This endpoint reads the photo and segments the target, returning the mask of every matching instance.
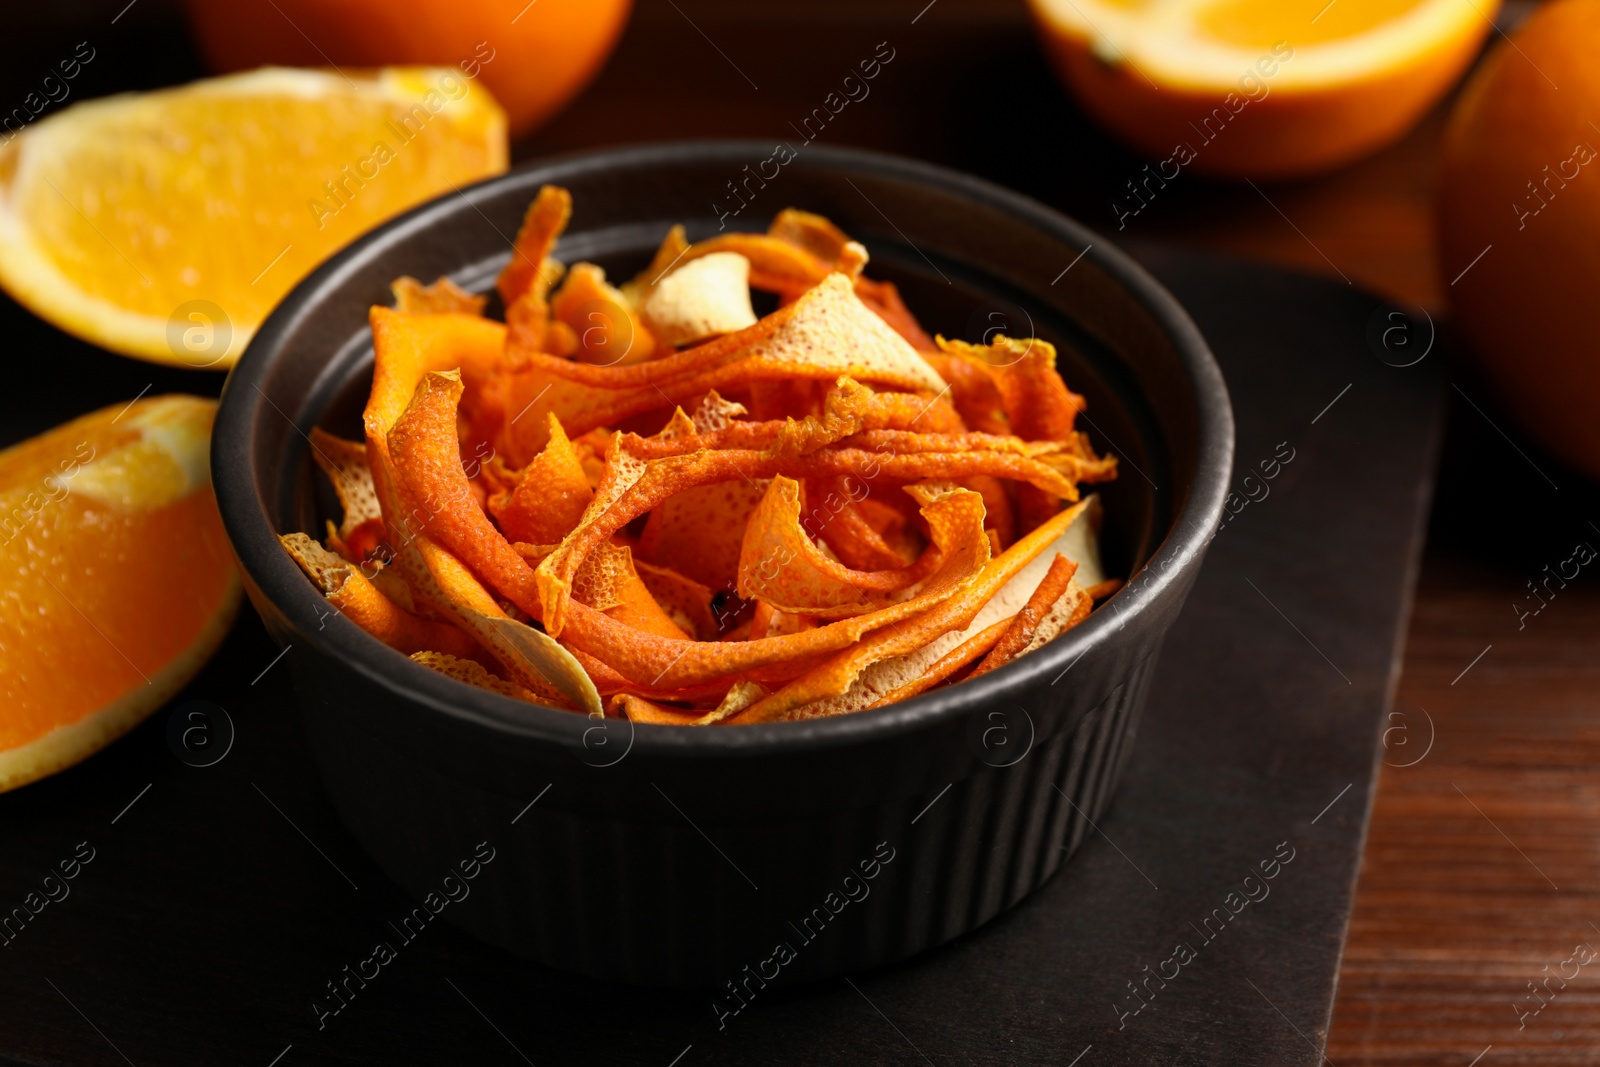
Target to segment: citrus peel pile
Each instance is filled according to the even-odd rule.
[[[1097,555],[1098,500],[1078,487],[1115,478],[1115,458],[1097,456],[1073,423],[1084,402],[1064,385],[1049,343],[998,337],[985,347],[928,336],[889,283],[866,278],[867,251],[822,217],[789,209],[764,233],[725,234],[693,244],[674,226],[644,273],[618,286],[595,264],[562,265],[552,252],[572,213],[569,193],[547,185],[531,205],[498,286],[506,323],[483,318],[485,302],[448,282],[396,281],[396,306],[371,309],[376,364],[360,442],[315,431],[312,450],[344,509],[321,545],[304,533],[283,536],[285,548],[336,610],[410,658],[463,682],[530,702],[665,725],[742,724],[830,716],[879,706],[997,668],[1076,625],[1120,583],[1102,578]],[[750,290],[775,295],[777,310],[757,316]]]

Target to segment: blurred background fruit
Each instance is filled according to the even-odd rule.
[[[240,584],[210,483],[209,437],[215,402],[176,394],[102,409],[0,452],[0,709],[0,791],[15,788],[81,760],[123,734],[179,691],[202,666],[226,635],[239,601]]]
[[[1468,84],[1446,130],[1442,151],[1438,211],[1439,263],[1459,329],[1476,355],[1499,400],[1533,438],[1593,478],[1600,478],[1600,350],[1595,312],[1600,305],[1600,128],[1600,0],[1559,0],[1539,7],[1508,42],[1496,47]]]
[[[1169,180],[1181,169],[1242,178],[1279,178],[1311,174],[1341,165],[1398,139],[1453,85],[1477,53],[1500,5],[1496,0],[1100,0],[1029,0],[1043,42],[1063,81],[1087,111],[1137,150],[1157,161],[1160,176]]]
[[[374,225],[417,204],[507,168],[505,116],[487,91],[461,67],[332,72],[272,68],[145,94],[126,94],[69,106],[28,126],[0,147],[0,286],[36,313],[68,331],[117,352],[181,366],[228,368],[276,301],[325,257]]]
[[[513,137],[527,134],[568,103],[597,74],[627,23],[632,0],[412,0],[403,4],[389,0],[186,0],[192,29],[209,63],[220,73],[270,64],[300,66],[471,65],[507,111]]]

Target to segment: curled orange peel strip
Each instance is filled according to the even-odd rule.
[[[650,510],[639,544],[640,558],[653,561],[670,561],[678,571],[710,589],[730,590],[736,578],[746,523],[765,490],[766,482],[736,479],[684,489]]]
[[[739,714],[766,695],[770,691],[765,687],[753,681],[742,681],[732,686],[717,707],[696,720],[693,724],[702,726],[716,724]]]
[[[572,434],[581,434],[640,415],[688,403],[712,391],[727,391],[769,384],[828,383],[843,369],[862,374],[862,368],[823,364],[799,365],[771,359],[751,359],[654,386],[609,393],[556,378],[514,374],[504,388],[506,398],[502,406],[508,410],[555,413]],[[506,446],[513,456],[524,456],[542,447],[544,437],[523,420],[507,434]],[[905,388],[909,380],[903,376],[890,384]]]
[[[929,525],[933,543],[912,566],[894,570],[856,571],[826,557],[801,527],[799,482],[777,475],[746,525],[738,575],[737,591],[744,599],[755,599],[784,612],[834,618],[857,615],[889,605],[895,592],[912,587],[935,572],[950,550],[964,544],[981,548],[968,556],[988,561],[988,542],[983,530],[983,509],[980,497],[974,493],[958,497],[961,507],[943,506],[932,500],[921,510]]]
[[[987,347],[938,338],[940,350],[987,370],[996,387],[1009,420],[1011,433],[1030,440],[1069,440],[1073,434],[1076,416],[1085,406],[1084,398],[1068,390],[1056,368],[1057,353],[1053,345],[1035,338],[1021,339],[997,335]]]
[[[380,464],[372,457],[374,439],[381,441],[410,402],[417,384],[426,372],[458,369],[468,392],[488,388],[496,374],[505,344],[506,328],[499,322],[461,314],[419,315],[376,306],[369,313],[375,348],[374,380],[364,415],[369,461],[376,477]]]
[[[1010,433],[1028,440],[1058,441],[1087,461],[1095,462],[1104,468],[1100,481],[1115,476],[1115,457],[1096,462],[1085,438],[1074,430],[1076,416],[1085,406],[1084,398],[1068,390],[1056,367],[1056,348],[1043,340],[1010,338],[1000,335],[987,346],[938,339],[942,351],[987,372],[1001,399]],[[1041,489],[1024,487],[1017,492],[1017,510],[1023,526],[1035,524],[1059,508],[1060,498]]]
[[[748,673],[758,680],[810,668],[802,658],[821,656],[857,642],[864,634],[915,617],[933,605],[954,596],[979,579],[989,552],[987,536],[946,549],[939,569],[903,601],[811,629],[743,641],[719,642],[672,641],[631,630],[569,598],[565,603],[563,639],[597,657],[624,676],[654,686],[685,687],[714,678]],[[976,494],[956,489],[931,506],[957,511],[982,508]],[[774,674],[759,674],[769,668]]]
[[[423,314],[456,313],[481,316],[487,301],[487,296],[470,294],[447,277],[441,277],[428,286],[409,276],[402,276],[391,284],[391,291],[395,298],[395,309],[403,312]]]
[[[539,695],[523,687],[493,675],[478,662],[439,651],[425,650],[412,654],[410,658],[424,666],[476,688],[482,689],[527,702],[535,703],[542,702]]]
[[[803,456],[775,455],[747,450],[704,452],[655,460],[641,460],[629,449],[635,435],[620,435],[613,440],[606,473],[580,526],[538,566],[540,617],[551,634],[559,635],[565,625],[572,578],[587,553],[630,521],[687,488],[741,477],[750,479],[789,476],[858,474],[917,482],[933,472],[955,481],[970,475],[987,474],[1024,480],[1065,496],[1076,496],[1076,487],[1056,471],[1028,457],[999,452],[931,453],[898,456],[852,449],[825,448]]]
[[[983,675],[1014,660],[1033,640],[1035,633],[1050,611],[1067,592],[1079,564],[1058,553],[1053,559],[1045,577],[991,651],[971,673],[969,678]]]
[[[512,680],[537,694],[540,700],[552,706],[576,709],[598,717],[603,711],[598,692],[576,659],[547,635],[509,617],[460,560],[424,535],[416,535],[399,551],[396,564],[404,570],[408,583],[423,597],[444,607],[501,665]]]
[[[549,277],[543,266],[571,217],[572,201],[570,193],[563,188],[547,185],[541,188],[526,213],[514,244],[512,257],[497,280],[497,287],[505,305],[508,309],[530,293],[536,292],[541,299],[548,282],[540,279]]]
[[[577,524],[593,495],[579,455],[554,414],[549,414],[547,426],[548,439],[546,445],[524,471],[516,487],[508,493],[491,497],[488,502],[489,510],[509,541],[541,545],[559,543]]]
[[[624,677],[602,661],[575,647],[569,646],[569,650],[590,674],[601,696],[610,700],[621,694],[627,693],[657,702],[672,702],[704,705],[713,705],[722,699],[738,678],[714,678],[691,686],[678,688],[649,686]]]
[[[677,726],[692,726],[699,722],[704,713],[698,710],[678,708],[652,701],[632,693],[621,693],[611,698],[610,705],[613,712],[636,723]]]
[[[906,567],[906,561],[888,544],[880,530],[869,521],[861,506],[868,498],[872,487],[858,476],[808,478],[806,485],[806,507],[808,512],[801,523],[823,539],[846,566],[858,571],[891,570]]]
[[[833,266],[846,252],[847,246],[855,243],[832,221],[821,215],[792,208],[785,208],[774,217],[768,228],[768,236],[806,251],[823,263]]]
[[[309,435],[313,460],[328,478],[340,502],[343,515],[337,529],[340,539],[348,540],[355,529],[365,522],[382,517],[363,443],[339,438],[317,427]]]
[[[644,458],[659,458],[705,450],[764,449],[802,454],[852,437],[856,446],[884,451],[964,451],[978,448],[1011,451],[1026,455],[1046,455],[1062,450],[1048,441],[1030,445],[1014,438],[958,433],[912,432],[908,429],[932,403],[914,394],[876,391],[846,376],[835,380],[819,414],[751,422],[723,419],[716,429],[702,429],[701,422],[711,422],[711,416],[700,410],[692,420],[677,409],[667,427],[652,437],[641,439],[633,446],[635,454]],[[743,408],[723,401],[717,410],[738,409],[742,414]]]
[[[977,579],[953,596],[902,625],[878,630],[744,711],[735,721],[749,723],[838,714],[863,709],[922,672],[920,663],[895,671],[894,659],[922,649],[931,663],[944,653],[933,643],[942,638],[951,648],[968,639],[963,634],[998,592],[1055,542],[1088,506],[1086,501],[1062,511],[989,561]],[[852,689],[865,672],[881,663],[889,665],[869,687]]]
[[[599,389],[615,392],[659,385],[696,375],[735,360],[754,345],[785,326],[797,315],[806,310],[806,306],[798,303],[778,310],[743,330],[638,364],[603,366],[562,359],[541,352],[518,349],[515,344],[510,346],[511,368],[516,371],[532,371]]]
[[[453,372],[428,372],[418,384],[412,402],[390,430],[387,443],[396,472],[410,495],[434,503],[423,529],[429,540],[438,544],[440,556],[458,560],[535,619],[540,617],[533,567],[493,527],[473,499],[454,444],[455,409],[461,394],[460,377]],[[512,651],[532,659],[536,669],[545,672],[549,683],[596,715],[599,695],[590,674],[553,636],[491,612],[479,597],[467,618],[502,643],[514,638]],[[614,626],[645,639],[686,641],[686,634],[660,609],[634,571],[624,547],[622,569],[611,568],[602,576],[612,593],[603,602],[604,610],[574,601],[572,610],[579,616]],[[666,689],[681,688],[682,683],[670,683]],[[463,575],[455,574],[458,588]]]
[[[535,619],[541,617],[534,572],[518,550],[497,532],[472,497],[455,442],[455,412],[463,389],[456,371],[430,371],[418,383],[411,403],[389,431],[387,443],[394,467],[409,496],[433,503],[422,532]],[[578,609],[606,617],[605,610],[618,612],[610,620],[631,630],[665,639],[684,639],[684,633],[660,610],[632,569],[628,549],[607,545],[610,554],[598,573],[593,573],[598,608],[579,604]],[[527,634],[519,634],[518,652],[536,646],[543,654],[537,665],[557,670],[549,684],[571,687],[575,674],[586,676],[574,659],[548,635],[518,623]],[[495,620],[491,627],[504,638],[508,627],[480,604],[474,610]],[[588,697],[595,687],[575,686],[579,695]]]
[[[641,309],[648,300],[656,284],[678,263],[688,246],[684,226],[675,223],[668,231],[653,257],[650,265],[631,280],[622,284],[620,288],[632,309]]]
[[[537,598],[531,569],[505,538],[498,533],[478,506],[462,470],[456,434],[456,409],[463,389],[456,371],[430,371],[421,378],[410,405],[389,431],[387,441],[391,459],[409,497],[432,505],[421,530],[467,563],[470,568],[530,615],[536,616]]]
[[[1000,620],[981,630],[941,657],[909,681],[887,693],[868,707],[876,708],[910,699],[946,681],[962,669],[987,654],[1010,626],[1012,618]]]
[[[604,367],[631,365],[649,360],[656,350],[656,341],[624,294],[606,281],[604,271],[592,263],[577,263],[568,271],[560,288],[550,298],[550,314],[573,331],[578,359]]]
[[[1094,606],[1094,599],[1086,589],[1078,584],[1075,578],[1070,581],[1064,594],[1056,600],[1040,620],[1029,640],[1014,658],[1019,658],[1037,649],[1087,618]]]
[[[510,618],[465,565],[426,533],[428,525],[449,502],[428,492],[413,497],[391,459],[389,436],[427,375],[458,366],[458,380],[488,375],[498,359],[505,329],[497,324],[461,315],[413,316],[374,307],[372,317],[375,351],[374,383],[363,417],[374,488],[383,512],[393,563],[419,598],[447,613],[496,657],[517,682],[554,705],[575,707],[596,716],[604,713],[597,690],[575,658],[550,637]],[[482,517],[460,465],[456,444],[452,489],[464,493],[473,511]],[[453,419],[448,434],[455,441]]]
[[[479,651],[477,643],[466,633],[456,627],[419,616],[407,611],[382,593],[362,572],[302,533],[280,535],[280,541],[302,570],[323,593],[333,608],[385,644],[408,655],[425,650],[432,650],[468,659]]]
[[[370,454],[379,457],[374,473],[392,537],[400,546],[395,559],[412,586],[447,609],[530,689],[597,716],[604,712],[597,689],[582,665],[551,636],[508,617],[472,572],[491,576],[502,593],[537,619],[537,599],[533,594],[533,572],[478,508],[460,463],[454,432],[454,411],[462,389],[458,372],[429,369],[451,353],[424,347],[399,349],[403,358],[388,366],[386,349],[379,347],[373,394],[366,413]],[[408,379],[414,385],[411,401],[401,408],[400,397]],[[386,427],[381,438],[372,437],[375,430]]]
[[[721,252],[737,253],[750,261],[750,283],[753,288],[783,294],[797,295],[817,285],[833,271],[835,264],[825,261],[805,248],[769,234],[732,233],[721,235],[690,245],[681,258],[680,263]]]
[[[763,381],[817,380],[831,383],[842,376],[895,389],[939,394],[946,384],[919,354],[857,299],[843,275],[832,275],[791,305],[761,319],[751,327],[670,356],[630,366],[603,367],[515,349],[505,390],[507,410],[529,411],[507,430],[511,454],[536,451],[543,444],[543,412],[554,411],[569,431],[576,434],[638,414],[682,403],[708,392]]]
[[[1115,479],[1117,471],[1117,457],[1085,457],[1073,444],[1051,441],[1025,441],[1019,437],[969,433],[947,435],[914,433],[896,430],[870,430],[839,440],[839,447],[907,455],[923,453],[996,452],[1026,457],[1057,471],[1073,482],[1096,483]],[[1060,494],[1068,499],[1076,499],[1075,495]]]

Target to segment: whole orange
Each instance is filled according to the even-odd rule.
[[[1438,208],[1438,259],[1456,320],[1502,403],[1534,439],[1593,478],[1600,478],[1600,344],[1595,337],[1595,308],[1600,305],[1600,128],[1600,63],[1600,0],[1557,0],[1538,9],[1507,43],[1495,49],[1470,81],[1448,125],[1444,138]]]
[[[631,0],[415,0],[403,4],[387,0],[186,0],[192,28],[206,58],[220,73],[270,64],[298,66],[375,66],[417,64],[452,66],[483,82],[506,111],[513,137],[528,133],[566,105],[596,75],[618,39],[630,13]]]

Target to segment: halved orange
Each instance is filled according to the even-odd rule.
[[[377,223],[434,196],[506,169],[506,117],[485,88],[455,69],[413,68],[334,72],[266,68],[148,94],[128,94],[74,105],[30,126],[0,148],[0,286],[39,315],[68,331],[117,352],[170,364],[227,369],[276,301],[326,256]]]
[[[240,584],[211,488],[208,451],[215,402],[186,396],[166,396],[103,409],[0,452],[0,791],[14,788],[71,765],[117,738],[169,699],[192,678],[224,638],[240,599]]]
[[[1064,81],[1087,110],[1136,149],[1157,161],[1154,187],[1144,175],[1133,178],[1134,192],[1149,196],[1184,169],[1229,176],[1275,178],[1313,173],[1341,164],[1396,140],[1446,92],[1476,55],[1499,7],[1499,0],[1029,0],[1047,50]]]

